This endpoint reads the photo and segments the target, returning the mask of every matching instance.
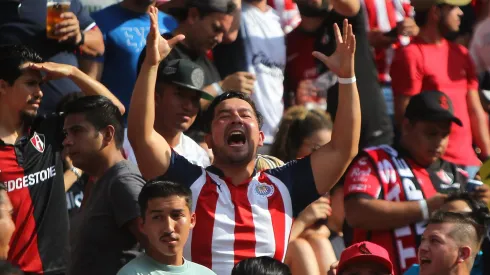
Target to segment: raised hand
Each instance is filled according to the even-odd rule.
[[[74,71],[75,67],[70,65],[62,64],[51,62],[46,62],[44,63],[30,63],[25,66],[25,68],[39,71],[44,73],[43,81],[47,81],[72,76],[72,75]]]
[[[159,32],[158,13],[158,9],[152,6],[150,9],[149,14],[151,22],[150,31],[147,37],[146,52],[145,63],[149,65],[158,65],[162,60],[166,58],[175,45],[184,39],[185,39],[185,35],[178,35],[169,40],[164,39]]]
[[[350,78],[355,76],[354,65],[354,58],[356,47],[356,41],[354,33],[353,35],[352,25],[348,24],[348,20],[346,18],[343,23],[343,34],[341,34],[340,30],[337,24],[334,24],[335,37],[337,46],[335,51],[332,55],[328,57],[323,54],[319,52],[313,52],[313,56],[317,58],[321,61],[333,72],[340,78]]]

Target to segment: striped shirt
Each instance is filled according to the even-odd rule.
[[[314,182],[309,157],[299,160],[290,162],[278,168],[254,173],[249,179],[236,186],[216,167],[212,166],[205,169],[190,163],[183,157],[172,151],[171,164],[166,174],[162,178],[190,186],[193,196],[193,210],[196,214],[196,225],[190,234],[184,250],[184,257],[192,261],[210,268],[219,275],[229,275],[234,265],[240,261],[252,257],[269,256],[283,262],[286,252],[294,211],[302,207],[301,202],[308,198],[312,201],[318,196]]]
[[[277,11],[281,19],[281,25],[286,34],[295,29],[299,25],[301,21],[301,17],[298,9],[296,3],[292,0],[267,0],[267,4]]]
[[[412,9],[410,4],[410,0],[362,0],[361,3],[363,8],[367,14],[366,19],[367,20],[366,25],[367,31],[376,30],[386,33],[390,31],[397,26],[397,23],[402,21],[413,14]],[[378,75],[380,82],[385,83],[391,82],[391,78],[389,73],[394,54],[395,49],[401,45],[405,45],[409,43],[409,37],[400,37],[400,41],[387,48],[375,49],[374,50],[376,66],[378,71]]]

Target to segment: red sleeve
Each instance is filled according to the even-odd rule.
[[[396,52],[391,67],[390,73],[392,80],[392,87],[394,95],[399,95],[412,96],[420,93],[422,87],[423,73],[423,66],[422,64],[423,60],[418,50],[415,45],[408,45],[410,46],[398,48]]]
[[[372,163],[367,159],[369,158],[365,156],[357,159],[354,163],[349,169],[346,175],[344,183],[344,198],[352,194],[364,194],[374,198],[378,197],[381,190],[381,186],[374,167]]]
[[[474,63],[472,58],[467,49],[464,49],[464,52],[467,59],[468,64],[467,67],[467,73],[468,91],[474,90],[478,90],[479,86],[478,76],[477,78],[475,63]]]

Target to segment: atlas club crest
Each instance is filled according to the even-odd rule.
[[[44,152],[45,148],[45,144],[44,135],[40,135],[35,132],[33,136],[31,137],[30,141],[32,145],[33,145],[36,150],[42,153]]]

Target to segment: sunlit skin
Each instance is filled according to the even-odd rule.
[[[420,265],[420,275],[454,274],[454,269],[470,256],[472,249],[467,246],[463,247],[458,245],[454,239],[450,237],[450,235],[455,225],[450,223],[445,223],[441,224],[429,224],[423,234],[420,246],[418,251],[418,257]]]
[[[9,114],[20,114],[19,121],[22,116],[35,117],[40,106],[43,94],[40,88],[42,81],[41,74],[37,71],[28,69],[24,69],[20,77],[16,79],[12,85],[3,80],[0,80],[0,96],[1,108],[6,108],[3,110],[9,110]],[[27,63],[21,66],[21,67],[25,67]]]
[[[342,272],[342,275],[387,275],[391,274],[391,271],[387,270],[386,269],[383,265],[373,262],[366,261],[366,262],[353,263],[347,268]]]
[[[303,140],[303,142],[299,149],[298,148],[297,158],[301,158],[309,155],[320,148],[331,140],[331,131],[327,129],[323,129],[316,131],[311,135]]]
[[[206,142],[213,151],[215,159],[215,164],[226,166],[237,164],[246,165],[253,161],[256,155],[258,147],[263,145],[264,138],[264,134],[260,131],[257,118],[250,104],[245,101],[238,98],[232,98],[222,101],[216,108],[214,112],[214,117],[211,128],[211,134],[206,136]],[[244,139],[244,143],[231,143],[230,138],[233,132],[239,132]]]
[[[108,142],[104,135],[110,134],[108,129],[104,129],[98,132],[91,123],[86,120],[84,114],[70,114],[65,119],[64,127],[65,137],[63,144],[68,155],[72,161],[74,166],[86,171],[92,171],[91,167],[100,163],[100,151],[107,146]],[[112,125],[106,128],[112,128],[112,135],[114,134]]]
[[[457,249],[453,248],[458,245],[450,238],[444,237],[444,230],[450,230],[451,225],[449,224],[444,227],[436,227],[429,225],[432,231],[429,231],[423,242],[424,246],[419,249],[419,264],[422,259],[428,258],[432,262],[428,264],[424,264],[424,272],[419,273],[428,275],[437,274],[451,274],[449,273],[439,273],[442,272],[449,272],[448,270],[457,264],[454,259],[457,257]],[[444,204],[440,209],[440,211],[454,212],[458,213],[469,212],[473,211],[465,200],[454,200]],[[441,253],[447,253],[450,252],[447,257],[446,255]]]
[[[199,107],[200,93],[195,91],[170,84],[162,83],[157,83],[155,97],[155,128],[158,132],[162,132],[163,137],[175,136],[177,133],[187,131],[194,122],[199,111]]]
[[[463,16],[463,12],[459,7],[455,6],[444,5],[441,9],[441,22],[442,26],[450,32],[458,32],[461,24],[461,17]]]
[[[420,165],[424,167],[427,167],[433,163],[443,155],[447,147],[449,138],[449,134],[452,126],[450,121],[439,121],[435,122],[429,121],[418,121],[414,123],[411,123],[406,119],[403,124],[402,138],[401,143],[405,149],[409,152],[412,158]]]
[[[187,205],[184,197],[174,195],[169,197],[163,198],[162,197],[150,199],[143,219],[140,225],[140,229],[148,238],[150,246],[147,250],[148,255],[160,263],[172,265],[182,265],[183,249],[188,238],[190,230],[194,228],[196,220],[195,214],[193,214]]]
[[[6,191],[1,189],[0,194],[0,201],[3,201],[0,205],[0,259],[3,260],[7,259],[10,246],[9,244],[12,236],[15,230],[15,225],[12,219],[13,207]]]
[[[182,43],[186,45],[198,53],[205,54],[223,41],[223,36],[230,30],[233,20],[233,16],[222,13],[211,13],[203,17],[200,16],[196,9],[191,9],[189,13],[189,17],[187,20],[191,25],[186,34],[186,38]]]

